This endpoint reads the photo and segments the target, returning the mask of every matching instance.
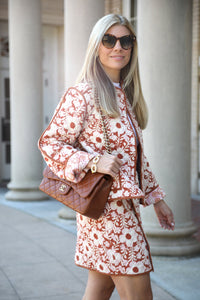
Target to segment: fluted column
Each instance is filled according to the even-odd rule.
[[[138,3],[138,22],[139,58],[142,84],[144,95],[148,104],[150,117],[148,128],[144,133],[145,149],[153,170],[160,184],[167,193],[166,201],[172,209],[175,215],[176,227],[175,232],[165,231],[160,228],[156,219],[152,208],[146,208],[142,210],[144,228],[149,238],[152,254],[159,255],[182,255],[195,253],[200,250],[200,245],[192,236],[196,230],[191,217],[190,180],[190,135],[191,89],[191,56],[192,34],[192,1],[182,0],[170,1],[172,0],[140,0]]]
[[[84,59],[87,46],[90,33],[96,21],[104,15],[104,0],[100,0],[96,1],[92,0],[84,0],[86,1],[79,0],[73,1],[69,0],[65,0],[64,16],[65,34],[65,80],[66,86],[72,85],[75,81],[78,74],[82,66]]]
[[[73,1],[69,0],[65,0],[64,11],[64,30],[65,42],[64,40],[65,48],[65,84],[66,88],[74,84],[83,64],[88,42],[89,37],[92,29],[97,20],[104,16],[104,0],[95,1],[91,0],[84,0],[86,1],[79,0]],[[74,212],[67,208],[63,208],[59,213],[60,218],[74,218],[75,216]]]
[[[200,195],[198,195],[200,192],[200,181],[198,177],[199,169],[199,148],[200,150],[199,143],[199,123],[200,119],[199,100],[199,78],[200,58],[199,60],[200,54],[200,41],[199,43],[200,37],[200,0],[193,0],[193,20],[192,29],[193,27],[192,34],[193,41],[192,56],[192,73],[191,104],[192,108],[191,113],[192,120],[191,125],[191,156],[192,154],[191,161],[191,187],[192,197],[197,196],[200,200]]]
[[[11,88],[11,177],[11,181],[8,186],[10,190],[6,195],[6,199],[11,200],[38,200],[46,198],[45,194],[38,190],[40,179],[37,175],[42,173],[42,159],[37,147],[37,140],[41,134],[42,122],[42,76],[41,61],[42,57],[41,44],[41,0],[9,0],[9,28],[10,50],[10,66]]]

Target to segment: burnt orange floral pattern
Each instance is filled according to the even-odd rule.
[[[135,275],[150,272],[153,268],[148,244],[142,229],[140,218],[138,214],[139,206],[139,200],[137,199],[131,200],[126,199],[122,200],[107,202],[104,214],[98,221],[77,214],[77,241],[75,259],[76,264],[83,267],[111,275]]]
[[[108,274],[123,274],[134,275],[152,271],[152,264],[148,244],[141,225],[139,202],[146,206],[157,202],[164,198],[165,194],[158,184],[151,170],[144,152],[142,132],[127,100],[123,89],[116,88],[117,100],[120,112],[120,118],[111,118],[106,116],[105,120],[108,132],[112,154],[117,156],[122,160],[123,164],[118,175],[114,180],[104,213],[98,221],[77,214],[77,243],[75,259],[77,265]],[[103,155],[106,151],[104,144],[103,132],[99,112],[96,107],[91,86],[85,82],[69,88],[61,100],[49,125],[42,135],[39,141],[39,147],[46,162],[56,175],[78,183],[85,175],[87,171],[86,166],[91,159],[98,154]],[[139,160],[140,169],[137,173],[137,160]],[[138,151],[137,140],[139,143],[140,151]],[[136,139],[133,126],[137,135]]]
[[[84,83],[69,89],[63,97],[57,108],[53,118],[51,122],[39,140],[39,147],[47,164],[59,177],[67,179],[74,182],[79,182],[85,175],[85,169],[88,163],[94,156],[98,154],[102,155],[106,150],[103,141],[103,133],[100,119],[100,115],[95,105],[91,88],[89,85]],[[124,162],[117,177],[114,179],[109,198],[111,200],[136,198],[140,198],[143,205],[148,205],[156,202],[166,196],[159,186],[151,170],[143,151],[143,143],[142,132],[133,113],[131,111],[123,90],[116,88],[117,98],[118,103],[121,114],[120,118],[114,118],[106,117],[106,122],[108,130],[112,154],[117,156]],[[136,170],[137,158],[137,144],[132,125],[135,128],[141,149],[139,157],[141,167],[140,172],[140,187],[138,177]],[[128,114],[131,118],[132,124],[129,121]]]

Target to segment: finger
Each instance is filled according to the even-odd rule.
[[[167,221],[169,228],[173,230],[175,226],[175,223],[173,213],[171,212],[168,216]]]
[[[159,221],[159,222],[161,226],[162,227],[166,229],[168,225],[168,221],[166,216],[162,215],[161,215],[158,217]]]
[[[167,225],[166,220],[162,219],[159,219],[159,222],[162,228],[167,229]]]
[[[161,218],[163,219],[159,219],[160,224],[162,228],[170,230],[174,230],[175,226],[175,222],[173,221],[174,222],[169,222],[168,219]]]
[[[113,172],[118,173],[121,166],[122,165],[117,164],[119,163],[113,162],[112,162],[110,166],[110,168]]]
[[[119,174],[119,170],[115,170],[117,171],[113,170],[111,171],[112,177],[117,178],[118,174]]]
[[[116,166],[114,166],[113,168],[112,166],[112,170],[111,168],[112,172],[114,172],[116,174],[120,173],[119,172],[119,170],[120,168]]]
[[[118,174],[114,173],[116,172],[110,171],[108,174],[114,178],[116,178]]]
[[[122,163],[121,162],[119,163],[118,161],[114,160],[111,162],[111,168],[117,170],[119,170],[121,167]]]
[[[123,163],[123,161],[117,157],[116,158],[116,162],[120,167]]]
[[[113,177],[117,178],[117,177],[119,174],[120,168],[116,167],[112,167],[114,168],[111,168],[110,172],[111,172]]]
[[[170,223],[169,222],[168,226],[170,230],[174,230],[175,226],[175,222],[174,221]]]
[[[105,156],[106,156],[110,159],[109,160],[112,158],[114,162],[116,162],[120,167],[123,163],[122,160],[119,158],[117,156],[106,153]]]

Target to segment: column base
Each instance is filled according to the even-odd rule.
[[[158,256],[185,256],[192,255],[200,253],[200,242],[195,239],[194,237],[180,238],[165,238],[151,237],[147,236],[148,242],[149,242],[151,251],[151,255]]]
[[[7,200],[16,201],[38,201],[47,200],[49,199],[48,195],[39,190],[39,187],[40,181],[28,181],[26,182],[24,181],[21,183],[22,182],[10,181],[7,186],[9,190],[5,195],[5,199]]]
[[[65,219],[69,219],[73,220],[76,219],[76,212],[71,209],[67,207],[63,207],[63,208],[59,210],[58,214],[59,218]]]
[[[151,254],[156,256],[183,256],[192,255],[200,253],[200,242],[194,237],[197,227],[191,222],[186,224],[182,226],[176,228],[175,231],[167,231],[153,227],[145,231],[149,244],[150,244]]]
[[[48,200],[49,198],[48,196],[39,190],[33,190],[29,189],[31,190],[13,190],[9,191],[5,194],[5,198],[6,200],[15,201],[37,201]]]

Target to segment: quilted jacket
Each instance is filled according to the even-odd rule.
[[[91,159],[98,154],[103,155],[106,151],[104,143],[103,133],[100,114],[95,104],[91,86],[86,83],[81,83],[73,87],[70,87],[64,95],[57,107],[53,117],[47,128],[39,139],[39,148],[47,164],[58,177],[64,178],[73,182],[79,182],[85,175],[87,171],[86,166]],[[114,118],[106,116],[105,120],[110,142],[112,154],[118,156],[123,162],[118,175],[114,180],[108,200],[111,201],[119,199],[140,198],[143,205],[147,205],[155,203],[164,198],[165,194],[158,184],[151,170],[144,152],[142,133],[135,116],[132,112],[130,105],[123,90],[116,87],[117,100],[120,113],[120,117]],[[133,127],[134,126],[137,137],[134,132]],[[139,143],[137,146],[137,139]]]

